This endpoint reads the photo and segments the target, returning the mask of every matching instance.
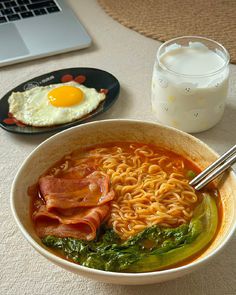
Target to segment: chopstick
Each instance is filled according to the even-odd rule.
[[[209,166],[193,179],[188,183],[196,189],[194,190],[199,190],[226,170],[236,162],[236,146],[235,144],[232,148],[225,153],[218,159]]]

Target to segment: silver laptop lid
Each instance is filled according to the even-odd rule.
[[[2,40],[0,48],[0,66],[37,58],[87,47],[91,44],[91,39],[69,6],[62,0],[16,0],[12,1],[8,0],[0,0],[0,40]]]

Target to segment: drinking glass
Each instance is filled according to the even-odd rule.
[[[170,40],[162,44],[158,50],[153,70],[152,85],[152,109],[155,114],[158,121],[162,123],[190,133],[198,132],[206,130],[217,124],[223,116],[228,87],[229,71],[229,55],[226,49],[220,44],[215,41],[206,38],[194,36],[185,36]]]

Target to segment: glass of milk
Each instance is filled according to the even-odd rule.
[[[220,44],[207,38],[191,36],[186,36],[173,39],[162,44],[158,50],[153,72],[152,85],[152,108],[158,121],[162,123],[190,133],[199,132],[209,129],[219,122],[223,115],[227,94],[229,74],[229,55],[226,49]]]

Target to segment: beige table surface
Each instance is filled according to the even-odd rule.
[[[104,294],[117,295],[161,294],[165,295],[173,294],[190,295],[201,294],[222,294],[229,295],[236,294],[236,240],[235,236],[219,255],[205,267],[185,277],[169,282],[146,286],[119,286],[92,281],[68,272],[54,265],[38,254],[21,235],[12,217],[9,204],[10,187],[17,170],[24,159],[33,149],[51,135],[39,136],[26,136],[10,134],[1,129],[0,134],[0,284],[0,294],[43,294],[47,295],[66,294],[93,294],[100,295]],[[95,0],[70,0],[71,5],[92,37],[93,45],[88,49],[11,66],[0,69],[0,97],[9,90],[20,83],[33,77],[54,70],[69,67],[83,66],[100,68],[111,72],[119,79],[121,86],[120,97],[110,110],[95,119],[126,118],[156,121],[151,111],[150,100],[150,86],[153,64],[156,51],[160,43],[124,27],[109,17],[100,7]],[[236,143],[236,65],[231,67],[231,76],[230,91],[223,120],[213,129],[195,136],[199,138],[221,153]]]

